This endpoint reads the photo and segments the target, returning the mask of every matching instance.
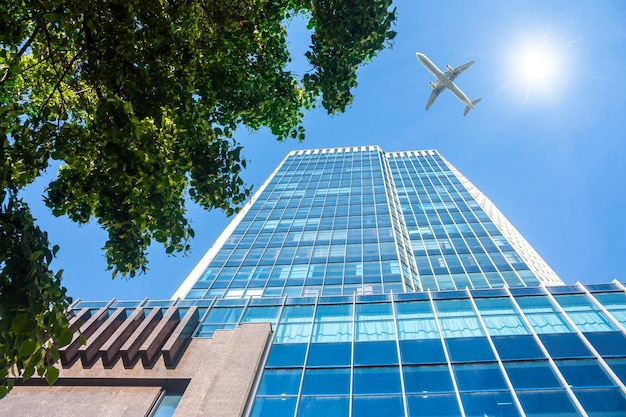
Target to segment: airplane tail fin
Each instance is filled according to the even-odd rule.
[[[464,112],[463,116],[466,116],[468,112],[473,108],[469,106],[466,106]],[[483,99],[479,98],[478,99],[471,101],[472,105],[474,105],[481,101]]]

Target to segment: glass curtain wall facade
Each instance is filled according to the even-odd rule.
[[[385,153],[378,146],[292,151],[236,217],[174,296],[171,304],[199,306],[203,316],[195,337],[212,337],[215,331],[251,322],[272,322],[274,332],[269,352],[246,412],[253,417],[365,416],[543,416],[626,416],[626,289],[618,282],[602,285],[565,285],[489,200],[435,150]]]

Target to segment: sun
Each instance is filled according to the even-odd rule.
[[[546,86],[553,82],[558,73],[559,59],[555,51],[548,48],[543,45],[535,46],[528,46],[520,52],[519,65],[520,76],[525,83],[529,86]]]
[[[555,36],[545,36],[534,38],[530,36],[510,46],[509,55],[509,63],[511,70],[508,74],[510,85],[513,85],[524,98],[524,102],[534,101],[538,99],[552,101],[558,101],[562,88],[564,80],[567,76],[567,67],[564,55],[566,48],[555,41]]]

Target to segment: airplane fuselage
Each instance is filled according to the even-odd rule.
[[[475,108],[472,102],[463,91],[458,88],[448,77],[444,72],[443,72],[423,54],[418,52],[416,55],[418,59],[428,71],[432,73],[443,86],[449,90],[463,103],[471,109],[475,109]]]

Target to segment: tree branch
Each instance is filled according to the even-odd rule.
[[[15,56],[12,63],[8,67],[0,80],[0,84],[3,84],[8,78],[11,68],[18,62],[21,57],[27,50],[30,46],[37,35],[41,27],[38,23],[29,38]]]

